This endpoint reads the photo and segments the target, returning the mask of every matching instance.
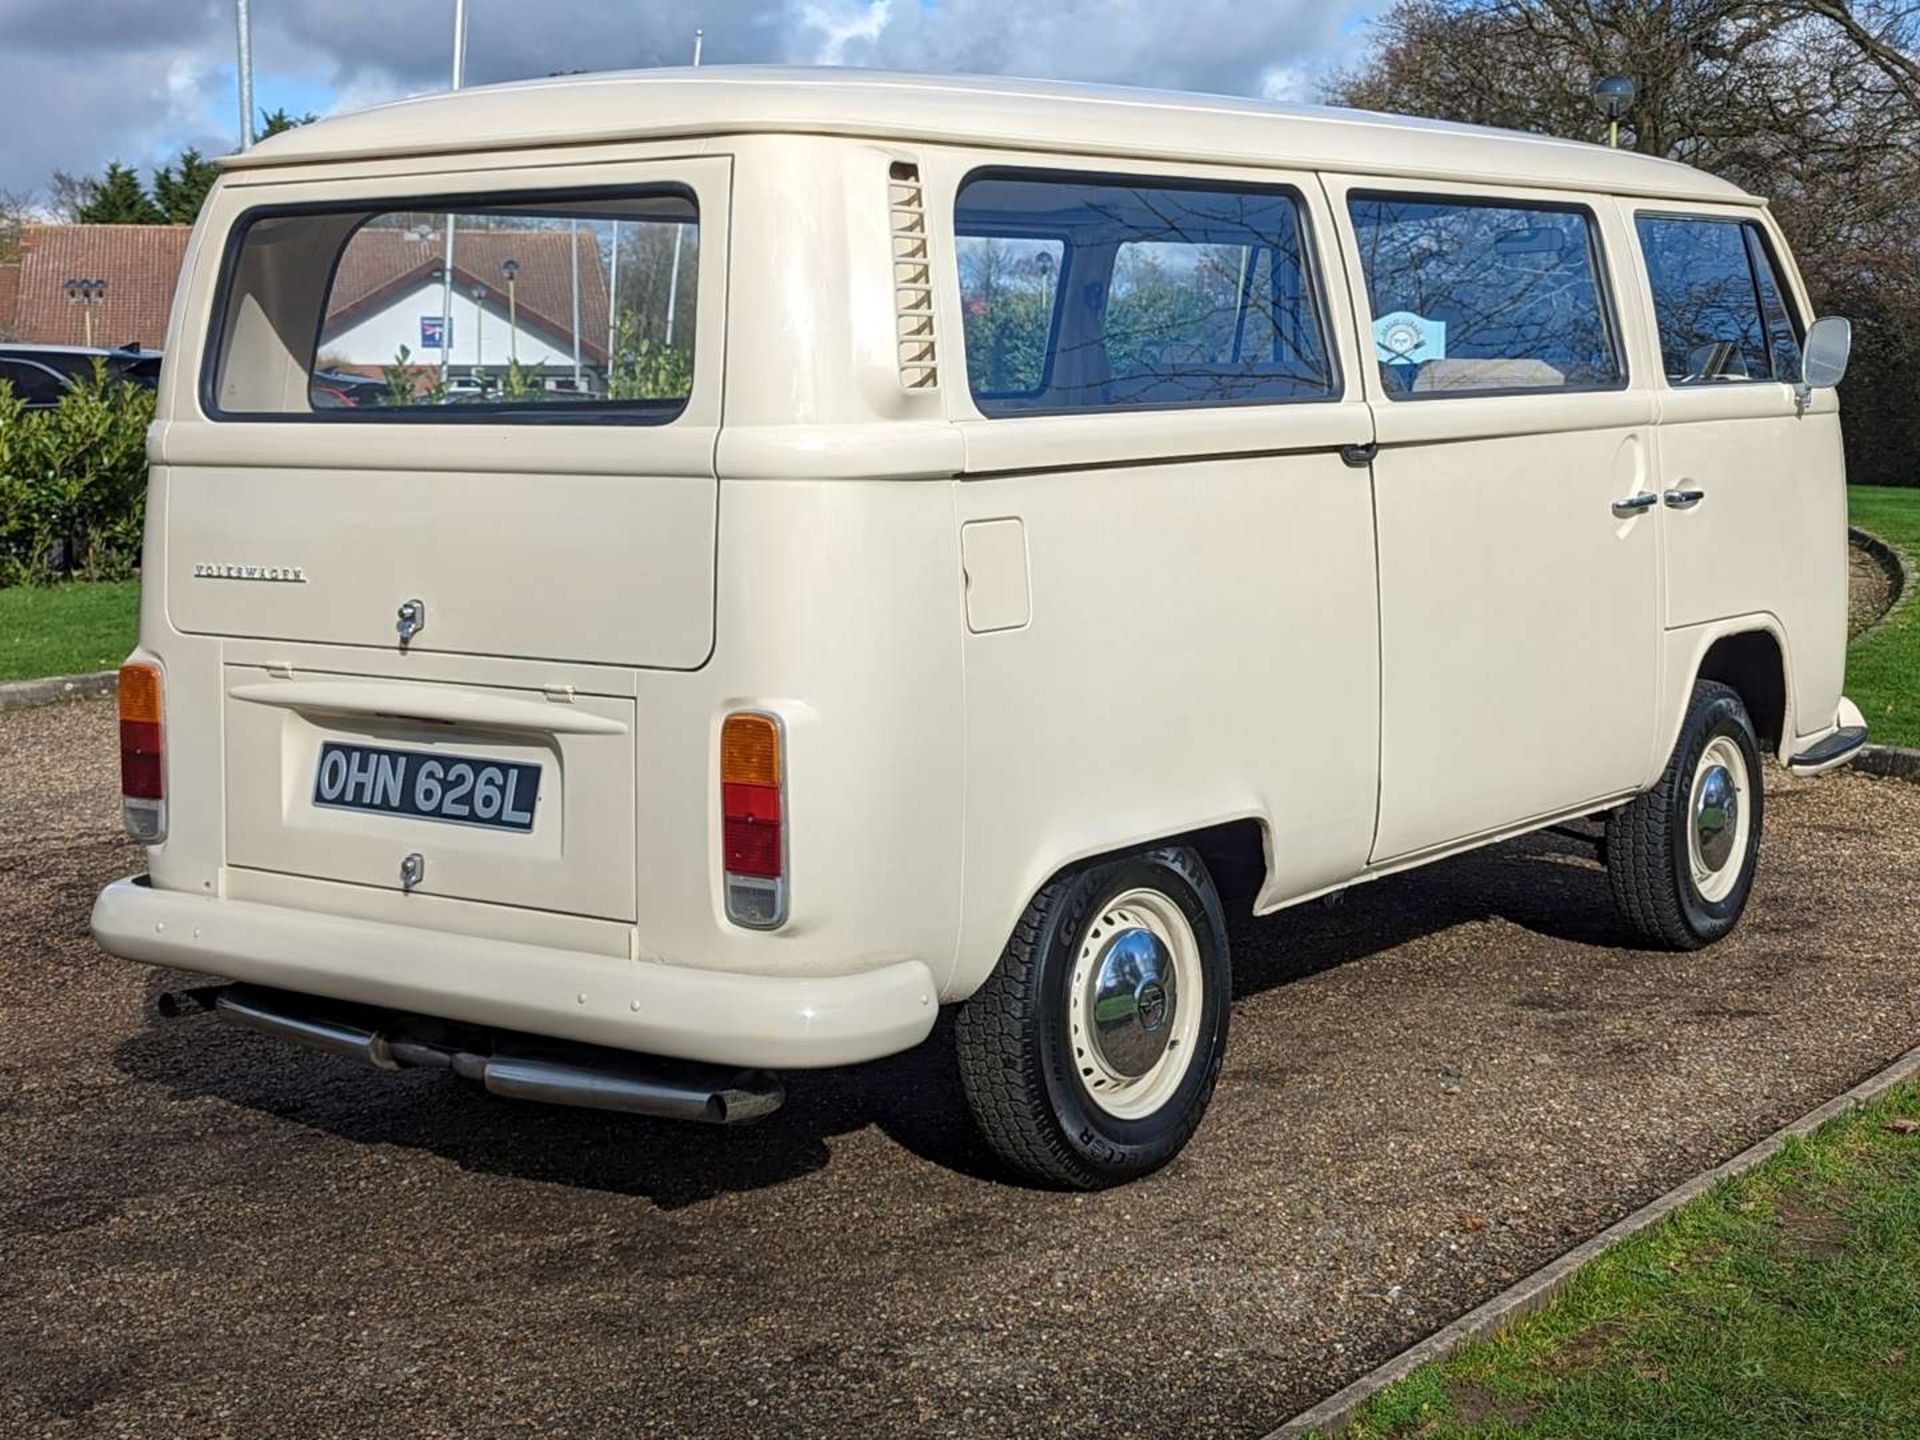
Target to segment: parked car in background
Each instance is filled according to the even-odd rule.
[[[229,159],[201,214],[154,439],[140,645],[121,673],[123,810],[149,868],[100,895],[92,931],[112,954],[231,977],[191,995],[226,1018],[379,1065],[441,1067],[512,1096],[717,1121],[757,1118],[782,1102],[778,1071],[872,1060],[943,1033],[982,1133],[1005,1161],[1051,1183],[1092,1188],[1146,1174],[1187,1143],[1221,1074],[1233,987],[1228,909],[1264,913],[1571,818],[1604,818],[1607,877],[1626,931],[1673,950],[1712,944],[1739,921],[1761,859],[1765,758],[1807,774],[1846,762],[1866,736],[1842,689],[1847,611],[1846,513],[1837,396],[1851,332],[1813,309],[1766,201],[1683,164],[1574,142],[1374,115],[996,79],[734,69],[527,83],[423,98],[306,126]],[[605,389],[400,395],[378,407],[329,407],[317,346],[360,241],[448,211],[454,235],[584,234],[581,293],[619,293]],[[376,297],[364,323],[396,352],[428,328],[415,300]],[[453,243],[454,289],[493,294],[493,273]],[[485,355],[480,314],[452,342]]]
[[[27,354],[16,355],[0,349],[0,383],[8,384],[29,409],[49,409],[57,405],[70,388],[72,383],[66,374]]]
[[[317,409],[348,408],[376,404],[386,389],[385,382],[380,379],[337,370],[316,370],[312,378],[311,399]]]
[[[88,347],[0,343],[0,381],[10,382],[31,409],[52,408],[74,384],[90,376],[96,361],[104,363],[109,378],[127,381],[153,390],[158,388],[163,352],[130,345],[113,350]]]

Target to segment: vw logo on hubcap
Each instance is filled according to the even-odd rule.
[[[1135,1014],[1142,1030],[1154,1031],[1163,1027],[1167,1020],[1170,1008],[1165,987],[1156,980],[1143,981],[1135,993]]]

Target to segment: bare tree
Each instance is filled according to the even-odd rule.
[[[63,223],[78,223],[80,212],[94,201],[99,183],[95,177],[78,175],[62,170],[55,170],[49,185],[49,209],[54,218]]]
[[[0,263],[13,263],[19,259],[23,228],[35,215],[35,197],[29,192],[0,189]]]

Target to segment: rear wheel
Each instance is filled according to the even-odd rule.
[[[1745,907],[1755,876],[1763,824],[1764,801],[1759,752],[1751,720],[1737,692],[1717,682],[1698,681],[1674,751],[1656,787],[1607,817],[1606,857],[1612,891],[1621,913],[1644,938],[1671,949],[1691,950],[1716,941],[1734,928]]]
[[[1006,1162],[1044,1182],[1084,1189],[1103,1188],[1147,1174],[1178,1154],[1204,1115],[1224,1057],[1230,984],[1225,926],[1216,891],[1199,856],[1186,848],[1166,848],[1088,868],[1054,880],[1031,901],[992,976],[961,1010],[957,1025],[960,1070],[969,1105],[986,1140]]]

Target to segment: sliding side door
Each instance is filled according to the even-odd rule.
[[[1364,372],[1378,440],[1373,476],[1380,562],[1382,692],[1380,813],[1372,860],[1387,862],[1637,789],[1650,776],[1658,673],[1658,537],[1651,450],[1652,397],[1630,367],[1607,259],[1629,244],[1613,206],[1559,193],[1328,177],[1367,357]]]

